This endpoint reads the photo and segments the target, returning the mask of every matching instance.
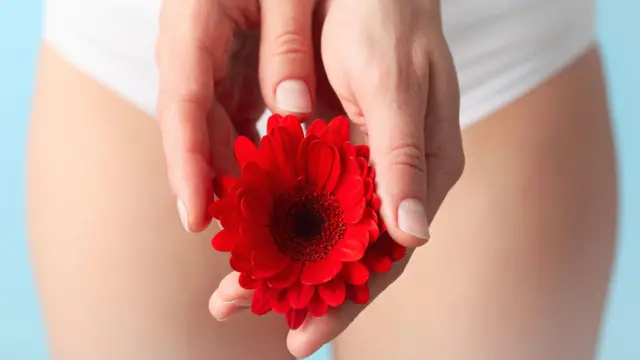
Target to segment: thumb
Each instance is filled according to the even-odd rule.
[[[261,29],[260,62],[260,81],[262,93],[266,103],[271,111],[283,114],[296,114],[304,117],[310,115],[313,110],[315,91],[314,62],[312,39],[312,18],[315,0],[263,0],[261,7],[262,24]]]
[[[425,128],[426,96],[418,96],[399,93],[373,97],[373,91],[366,91],[372,95],[359,99],[361,110],[365,120],[368,133],[372,159],[376,172],[378,191],[382,201],[382,214],[391,237],[398,243],[407,247],[414,247],[422,245],[430,239],[427,212],[427,170],[425,144]]]

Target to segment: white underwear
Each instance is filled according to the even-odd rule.
[[[526,93],[579,57],[595,43],[594,0],[441,0],[445,35],[451,48],[458,74],[461,92],[461,125],[465,127],[503,107]],[[149,114],[154,116],[158,84],[158,78],[154,61],[154,50],[161,0],[45,0],[45,16],[44,39],[71,63]]]

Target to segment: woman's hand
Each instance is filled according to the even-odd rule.
[[[429,224],[446,195],[462,173],[464,162],[459,124],[459,94],[456,76],[451,57],[441,29],[439,0],[388,1],[384,0],[330,0],[317,3],[316,21],[320,32],[321,57],[315,57],[323,64],[317,64],[317,105],[329,113],[344,111],[362,131],[369,143],[378,181],[378,191],[382,199],[384,219],[394,240],[408,247],[420,246],[429,240]],[[320,318],[309,318],[303,326],[289,334],[288,347],[296,357],[306,357],[341,333],[365,307],[348,304]],[[222,319],[242,309],[241,305],[252,293],[239,287],[236,272],[223,280],[211,299],[211,311],[216,318]],[[408,255],[402,264],[398,264],[388,273],[372,278],[370,284],[372,300],[399,276],[408,260]],[[296,43],[307,43],[309,24],[296,16],[295,21],[287,23],[287,38]],[[306,46],[298,47],[299,55],[311,63],[312,53]]]
[[[311,35],[312,17],[315,0],[164,0],[161,13],[160,30],[157,48],[157,60],[160,77],[160,88],[157,113],[163,138],[170,184],[178,200],[178,208],[183,225],[187,231],[202,231],[211,221],[206,209],[213,199],[212,178],[218,170],[233,174],[237,170],[233,154],[233,142],[237,134],[247,135],[257,141],[256,122],[265,110],[265,103],[272,111],[284,114],[291,113],[305,118],[312,112],[314,105],[314,64]]]

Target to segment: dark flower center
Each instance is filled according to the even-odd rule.
[[[276,200],[270,226],[273,237],[279,250],[297,261],[316,261],[326,257],[335,244],[343,238],[346,227],[344,222],[342,209],[334,196],[309,186],[299,185],[292,191],[281,195]]]
[[[312,239],[322,234],[322,228],[324,224],[324,220],[322,216],[313,205],[314,204],[306,203],[299,207],[291,214],[294,236],[303,239]]]

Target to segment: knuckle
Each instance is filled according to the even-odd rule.
[[[415,73],[414,76],[418,79],[428,79],[431,57],[430,51],[428,47],[425,43],[421,42],[417,42],[411,47],[409,57]]]
[[[424,74],[428,72],[428,63],[424,66],[419,67],[407,61],[403,55],[371,59],[360,62],[365,65],[358,69],[358,77],[361,81],[360,90],[367,92],[373,92],[381,94],[381,96],[395,98],[402,103],[408,105],[416,106],[425,102],[428,85],[428,77]]]
[[[417,145],[408,142],[396,145],[390,148],[387,156],[389,160],[388,163],[390,167],[407,167],[426,175],[427,171],[426,166],[426,156],[424,151]]]
[[[181,91],[176,93],[176,102],[185,105],[201,106],[212,101],[210,95],[198,88],[186,87],[181,90]]]
[[[170,114],[170,112],[178,108],[187,109],[204,109],[211,101],[211,97],[204,91],[191,87],[187,87],[176,90],[161,89],[159,94],[156,108],[158,117],[161,124]]]
[[[274,38],[273,47],[273,55],[277,57],[285,56],[287,57],[310,56],[311,44],[309,39],[298,32],[292,30],[288,30],[279,34]]]

